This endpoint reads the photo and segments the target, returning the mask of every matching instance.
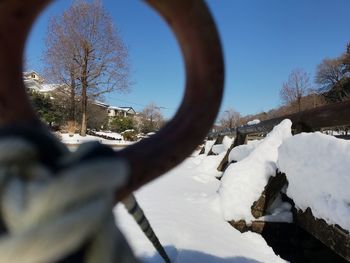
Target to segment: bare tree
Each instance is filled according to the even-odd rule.
[[[241,117],[241,114],[233,109],[231,108],[232,109],[225,110],[221,117],[219,121],[222,127],[225,128],[231,129],[236,127],[239,126]]]
[[[321,64],[318,65],[315,80],[316,83],[320,85],[323,90],[328,90],[334,87],[338,87],[341,88],[343,84],[342,85],[342,81],[345,75],[345,66],[343,63],[342,59],[338,58],[336,59],[324,59]]]
[[[338,101],[342,101],[348,99],[350,95],[349,91],[347,87],[349,84],[349,79],[347,70],[346,59],[346,54],[338,58],[334,59],[324,59],[321,64],[318,65],[316,75],[315,82],[320,85],[320,91],[323,92],[326,99],[332,102]]]
[[[350,77],[350,41],[347,45],[347,47],[346,51],[342,56],[341,58],[343,63],[345,66],[345,70],[348,77]]]
[[[157,130],[164,124],[164,119],[159,107],[153,102],[152,102],[144,108],[141,114],[142,116],[142,128],[141,130],[146,133],[149,132]]]
[[[46,71],[51,78],[57,81],[64,83],[68,88],[70,95],[70,115],[73,119],[75,112],[75,103],[77,99],[80,101],[82,114],[81,123],[81,135],[85,136],[87,127],[87,111],[88,99],[93,100],[98,98],[104,94],[115,90],[122,91],[127,91],[129,88],[129,79],[128,52],[115,27],[110,16],[107,13],[99,0],[94,0],[93,2],[77,1],[67,10],[61,16],[55,17],[50,21],[46,42],[46,51],[44,57],[47,67]],[[78,91],[80,96],[76,98]]]
[[[292,104],[297,103],[299,113],[301,111],[302,97],[308,94],[308,93],[311,89],[310,78],[308,73],[301,69],[294,69],[290,74],[287,82],[283,83],[282,89],[280,91],[280,97],[285,104]]]

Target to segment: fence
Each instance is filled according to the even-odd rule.
[[[320,107],[305,111],[276,118],[264,121],[254,125],[246,125],[221,133],[213,133],[209,135],[212,137],[216,137],[220,135],[231,135],[235,136],[234,142],[223,159],[218,168],[219,171],[223,171],[228,163],[228,155],[232,148],[245,143],[247,136],[254,134],[265,134],[271,131],[273,127],[285,119],[290,119],[293,124],[292,128],[294,133],[319,131],[323,128],[339,127],[344,126],[350,126],[350,101],[344,101],[346,102],[337,103]],[[338,137],[345,139],[350,139],[350,135],[339,135]]]
[[[220,139],[224,135],[235,135],[234,141],[221,162],[217,169],[223,172],[228,166],[228,157],[230,152],[234,147],[245,144],[248,136],[260,134],[266,134],[272,130],[274,126],[278,124],[283,120],[287,118],[293,122],[292,129],[294,134],[302,132],[310,132],[319,131],[323,129],[329,129],[333,127],[345,127],[350,126],[350,101],[346,101],[309,110],[264,121],[254,125],[247,125],[228,131],[222,133],[210,134],[210,136]],[[339,261],[345,260],[350,261],[350,236],[348,232],[336,225],[328,225],[324,220],[315,218],[309,208],[304,212],[293,210],[294,225],[286,227],[285,225],[276,223],[269,223],[261,221],[255,221],[249,226],[243,221],[229,223],[242,232],[249,230],[268,236],[272,242],[280,246],[276,240],[276,233],[291,235],[295,235],[296,227],[299,227],[320,241],[326,246],[343,258]],[[279,174],[271,178],[258,200],[252,204],[251,210],[253,215],[257,218],[266,214],[266,210],[275,199],[287,182],[285,174]],[[350,135],[340,135],[339,137],[343,139],[349,139]],[[304,236],[302,242],[305,241],[305,235]],[[297,258],[296,262],[301,262]],[[294,201],[288,200],[292,203]],[[288,245],[291,245],[289,241]],[[323,260],[329,260],[324,258]]]

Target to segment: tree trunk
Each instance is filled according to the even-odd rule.
[[[69,117],[68,115],[69,121],[75,122],[75,101],[76,89],[75,78],[74,73],[71,72],[70,74],[71,82],[70,92],[70,96]]]
[[[81,126],[81,130],[80,135],[82,136],[86,136],[87,126],[87,93],[86,95],[87,87],[86,82],[83,82],[82,85],[82,115]]]
[[[80,135],[82,136],[86,136],[87,126],[87,98],[88,78],[88,70],[89,52],[90,52],[88,47],[86,43],[86,45],[84,49],[84,63],[82,69],[81,79],[82,89],[82,113],[81,130]]]

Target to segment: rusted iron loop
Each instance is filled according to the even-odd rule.
[[[181,47],[186,67],[186,90],[181,106],[173,119],[155,135],[149,138],[116,153],[117,157],[123,158],[129,163],[131,176],[128,185],[117,197],[118,200],[139,187],[174,167],[182,161],[200,144],[215,120],[221,101],[223,91],[224,71],[224,65],[219,37],[214,22],[206,5],[203,0],[179,0],[175,1],[153,0],[145,0],[148,4],[156,10],[166,21],[173,31]],[[2,82],[0,88],[0,108],[1,124],[8,124],[36,120],[35,116],[26,95],[22,78],[22,61],[25,42],[32,25],[36,18],[45,6],[50,3],[50,0],[3,0],[0,4],[0,75]]]

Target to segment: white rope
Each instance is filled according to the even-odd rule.
[[[128,171],[125,162],[107,158],[86,162],[67,168],[55,175],[48,169],[39,163],[38,156],[34,146],[27,142],[16,138],[8,138],[0,142],[0,208],[2,220],[8,232],[0,236],[0,262],[53,262],[63,258],[76,250],[89,241],[89,249],[85,256],[86,262],[136,262],[120,233],[116,229],[112,212],[114,192],[125,183]],[[70,154],[61,162],[66,162],[77,159],[87,149],[83,147],[82,149]]]

